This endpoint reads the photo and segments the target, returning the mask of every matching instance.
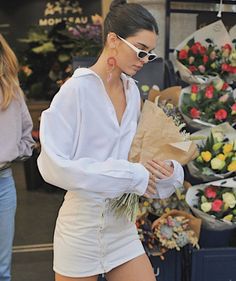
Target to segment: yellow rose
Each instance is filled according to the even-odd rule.
[[[193,101],[196,101],[197,97],[197,95],[193,93],[190,95],[190,99]]]
[[[236,160],[234,160],[228,165],[227,170],[230,172],[235,172],[236,170]]]
[[[208,151],[203,151],[202,153],[201,151],[201,155],[202,159],[206,162],[209,162],[211,160],[212,156],[212,154]]]
[[[224,154],[221,153],[217,155],[216,158],[220,159],[220,160],[224,161],[226,157]]]
[[[233,147],[233,144],[229,143],[228,143],[224,145],[223,148],[223,153],[226,154],[232,151]]]
[[[234,195],[235,194],[233,194],[229,192],[225,192],[222,196],[223,202],[225,202],[230,208],[234,208],[236,204],[236,199]]]
[[[201,204],[201,210],[206,213],[210,211],[212,207],[212,203],[210,202],[205,202]]]
[[[216,67],[216,63],[213,63],[209,66],[211,66],[211,68],[215,69]]]
[[[214,170],[221,170],[223,169],[225,165],[225,161],[219,159],[215,157],[215,159],[214,157],[211,161],[211,168]]]
[[[232,221],[233,217],[233,215],[231,214],[226,215],[224,218],[223,216],[223,220],[230,221]]]

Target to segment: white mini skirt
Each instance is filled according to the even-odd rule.
[[[72,192],[68,191],[58,216],[54,236],[54,263],[53,267],[54,271],[62,275],[70,277],[86,277],[108,272],[114,268],[132,259],[145,253],[141,242],[139,239],[135,224],[130,222],[125,218],[116,218],[109,207],[110,200],[105,198],[98,194],[81,191]]]

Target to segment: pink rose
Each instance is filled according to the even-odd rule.
[[[211,60],[215,60],[216,56],[216,52],[214,51],[213,50],[210,54],[210,58]]]
[[[212,202],[212,211],[219,212],[220,212],[223,205],[223,201],[219,199],[216,199],[216,200]]]
[[[206,188],[205,187],[204,194],[207,198],[213,198],[214,199],[215,198],[217,194],[216,193],[216,189],[214,187],[210,186]]]
[[[224,103],[228,100],[229,96],[228,94],[225,94],[219,98],[219,101],[223,103]]]
[[[233,115],[236,114],[236,103],[234,103],[231,107],[232,113]]]
[[[190,65],[191,64],[195,61],[195,60],[196,59],[192,56],[188,58],[190,59],[188,60]]]
[[[215,119],[220,120],[221,121],[226,119],[227,117],[227,111],[223,109],[219,109],[215,114]]]
[[[232,48],[230,44],[226,43],[228,44],[225,44],[222,48],[230,51],[231,53]]]
[[[211,99],[213,97],[214,89],[213,85],[208,86],[206,87],[205,96],[206,98]]]
[[[198,68],[200,72],[200,73],[204,73],[205,71],[205,66],[203,65],[199,65]]]

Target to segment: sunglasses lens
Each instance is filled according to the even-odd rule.
[[[147,56],[147,53],[143,51],[141,51],[138,53],[138,57],[142,59],[143,58]]]
[[[152,54],[150,54],[148,58],[149,61],[153,61],[152,60],[156,59],[156,55]]]

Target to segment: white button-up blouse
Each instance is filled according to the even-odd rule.
[[[45,181],[67,190],[82,190],[86,192],[98,193],[102,196],[109,198],[117,197],[125,193],[135,193],[142,196],[145,192],[148,184],[149,177],[149,173],[141,163],[132,163],[127,160],[132,141],[136,132],[137,124],[140,113],[140,96],[139,91],[133,79],[128,77],[124,74],[121,75],[124,87],[126,98],[126,108],[122,118],[121,124],[118,123],[115,110],[102,81],[98,75],[90,69],[84,68],[80,68],[75,71],[73,76],[64,84],[56,95],[51,104],[50,108],[42,113],[40,128],[41,151],[38,161],[38,167]],[[178,187],[182,185],[184,176],[182,166],[176,161],[172,161],[174,166],[174,173],[170,178],[159,180],[157,184],[157,195],[153,197],[165,198],[170,196]]]
[[[139,91],[133,79],[128,77],[124,74],[121,75],[125,91],[126,99],[126,107],[120,126],[117,119],[115,110],[102,81],[96,73],[89,69],[84,68],[80,68],[75,71],[73,75],[61,88],[54,98],[49,109],[42,113],[40,128],[40,139],[42,148],[38,161],[38,167],[45,181],[67,190],[77,190],[81,189],[89,192],[98,193],[104,197],[111,198],[118,196],[124,193],[135,193],[140,195],[144,194],[148,184],[149,174],[142,164],[136,163],[132,163],[127,160],[132,141],[135,133],[140,112],[140,96]]]

